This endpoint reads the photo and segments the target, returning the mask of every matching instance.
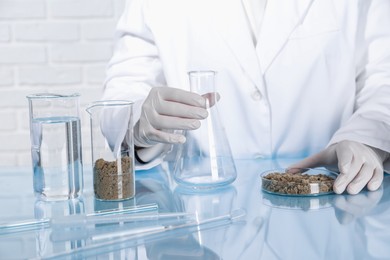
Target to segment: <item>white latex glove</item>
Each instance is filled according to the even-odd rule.
[[[372,191],[377,190],[382,184],[384,175],[383,168],[383,162],[388,158],[388,153],[376,148],[371,147],[354,141],[343,141],[330,146],[326,149],[295,164],[288,168],[310,168],[322,166],[331,168],[337,166],[340,173],[334,183],[334,191],[339,194],[343,193],[346,189],[349,194],[358,194],[367,184],[367,188]]]
[[[199,120],[204,119],[209,115],[206,109],[206,99],[200,95],[191,92],[169,87],[156,87],[151,90],[142,107],[141,116],[134,128],[134,133],[135,145],[141,147],[149,147],[158,143],[166,143],[171,144],[180,143],[184,143],[186,139],[179,131],[174,132],[174,130],[191,130],[199,128],[201,124]]]

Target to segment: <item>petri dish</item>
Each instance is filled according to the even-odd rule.
[[[333,183],[337,176],[337,173],[328,170],[324,168],[297,168],[289,169],[284,168],[280,169],[273,169],[261,173],[261,186],[263,191],[272,194],[287,196],[314,196],[325,195],[334,193],[333,188]]]

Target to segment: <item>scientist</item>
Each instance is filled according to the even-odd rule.
[[[366,187],[370,190],[378,190],[383,180],[384,163],[390,150],[390,0],[282,0],[278,1],[246,0],[129,0],[117,26],[117,39],[114,54],[108,65],[104,94],[104,99],[128,99],[135,102],[134,111],[136,121],[134,132],[139,161],[149,163],[158,161],[167,144],[184,143],[186,138],[176,130],[189,130],[198,128],[202,119],[207,117],[204,97],[189,92],[188,70],[212,70],[218,72],[219,112],[235,158],[298,157],[309,156],[294,167],[337,166],[340,172],[333,189],[338,193],[347,192],[354,195]]]

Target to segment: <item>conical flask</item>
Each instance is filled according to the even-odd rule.
[[[236,178],[237,174],[229,143],[218,113],[218,102],[219,96],[215,90],[215,77],[216,73],[213,71],[191,71],[189,74],[190,85],[191,91],[200,94],[206,98],[207,108],[209,114],[207,118],[201,121],[201,125],[199,129],[185,131],[186,142],[178,147],[177,155],[174,170],[174,177],[177,183],[197,189],[218,187],[232,183]]]

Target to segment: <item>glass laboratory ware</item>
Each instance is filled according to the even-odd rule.
[[[98,101],[91,104],[87,109],[90,116],[91,135],[93,174],[93,182],[95,198],[99,200],[118,201],[133,198],[135,194],[134,150],[133,137],[133,103],[129,101],[117,100],[109,100],[105,101]]]
[[[185,186],[179,185],[174,189],[175,202],[177,203],[177,207],[182,211],[195,214],[197,218],[201,219],[215,217],[219,215],[227,214],[233,210],[233,206],[237,195],[237,192],[233,185],[229,185],[216,189],[200,190],[196,190],[189,188]]]
[[[64,95],[47,93],[35,94],[27,96],[29,103],[30,127],[31,149],[33,168],[33,185],[36,196],[40,199],[50,201],[71,199],[79,197],[82,191],[83,183],[83,174],[81,132],[79,112],[79,94]]]
[[[67,248],[72,250],[85,246],[86,242],[85,240],[77,239],[70,241],[62,241],[53,245],[51,237],[52,231],[50,228],[50,220],[58,218],[62,218],[65,216],[74,216],[85,213],[85,207],[83,199],[72,199],[65,201],[49,201],[36,200],[34,207],[34,213],[36,221],[43,220],[48,220],[47,225],[43,225],[39,228],[35,228],[36,252],[36,258],[40,259],[44,258],[48,255],[52,254],[56,252],[62,248]]]
[[[185,132],[186,142],[178,147],[177,157],[174,172],[174,178],[180,184],[197,189],[204,189],[223,186],[231,183],[237,178],[236,169],[229,144],[221,121],[218,112],[218,103],[219,95],[215,89],[215,71],[193,71],[189,73],[190,86],[191,91],[199,94],[206,98],[206,105],[209,114],[207,118],[201,121],[201,125],[198,129]]]
[[[224,186],[218,189],[195,190],[179,184],[174,191],[175,201],[180,211],[182,211],[194,214],[199,221],[206,219],[212,219],[223,215],[230,214],[234,209],[237,192],[233,185]],[[213,231],[213,235],[211,236],[207,235],[207,233],[199,232],[194,235],[197,241],[201,241],[205,245],[210,246],[215,252],[222,255],[227,229],[222,228]]]
[[[272,194],[288,196],[314,196],[325,195],[334,193],[333,188],[334,182],[337,177],[337,173],[328,170],[324,168],[296,168],[288,169],[282,168],[280,169],[274,169],[266,171],[261,174],[262,188],[263,191]]]

